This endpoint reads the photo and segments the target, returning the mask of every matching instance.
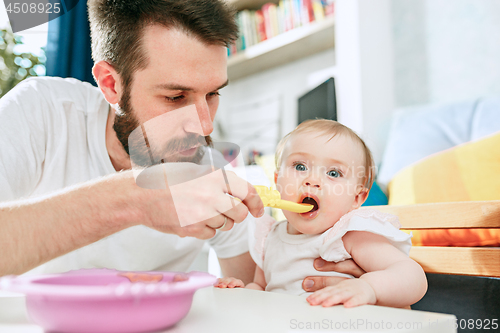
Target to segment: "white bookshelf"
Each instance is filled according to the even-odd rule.
[[[231,102],[237,106],[242,101],[252,100],[261,93],[278,92],[283,96],[284,109],[288,112],[281,124],[286,131],[295,128],[296,98],[328,77],[333,76],[335,80],[337,101],[337,112],[339,121],[353,129],[368,143],[378,164],[381,160],[387,137],[386,123],[392,115],[394,108],[394,58],[393,49],[392,0],[335,0],[335,17],[288,32],[254,46],[241,53],[229,58],[229,77],[233,82],[228,88],[232,95],[239,96]],[[322,69],[307,61],[313,56],[320,57],[328,49],[333,52],[334,61]],[[255,9],[263,5],[264,0],[227,0],[240,9]],[[314,69],[294,67],[295,60]],[[294,81],[295,77],[301,77],[301,82]],[[287,72],[280,71],[285,67]]]
[[[327,17],[326,19],[303,26],[289,31],[252,46],[229,57],[228,62],[228,76],[230,80],[235,80],[307,57],[334,47],[335,43],[335,22],[334,17]]]

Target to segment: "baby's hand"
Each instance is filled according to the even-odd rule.
[[[229,277],[225,277],[223,278],[219,278],[215,284],[214,283],[214,287],[221,288],[237,288],[241,287],[242,288],[245,286],[243,282],[240,280],[235,278]]]
[[[346,308],[369,304],[375,304],[377,300],[374,290],[369,283],[361,279],[347,279],[333,286],[329,286],[317,291],[306,299],[312,305],[322,305],[323,307],[327,307],[343,303]]]

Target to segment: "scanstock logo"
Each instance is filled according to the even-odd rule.
[[[73,9],[78,4],[79,0],[30,0],[26,1],[20,0],[4,0],[5,9],[8,15],[12,30],[15,33],[43,24],[61,16]]]

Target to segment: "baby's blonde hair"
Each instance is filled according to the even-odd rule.
[[[369,191],[373,184],[375,176],[375,166],[372,154],[371,152],[363,140],[351,129],[344,125],[343,125],[336,121],[324,119],[316,119],[314,120],[308,120],[301,123],[296,128],[281,139],[277,147],[275,156],[276,170],[279,171],[282,161],[282,157],[285,145],[292,136],[306,132],[313,132],[318,134],[318,136],[325,135],[331,135],[330,140],[338,134],[349,136],[354,141],[359,143],[363,149],[364,153],[365,167],[363,182],[363,186]]]

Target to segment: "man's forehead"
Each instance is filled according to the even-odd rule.
[[[164,90],[199,91],[207,92],[219,90],[227,84],[227,50],[224,46],[207,44],[180,29],[173,27],[168,28],[158,25],[152,25],[145,28],[143,44],[143,52],[147,59],[147,64],[146,68],[138,70],[136,78],[143,79],[149,88],[158,91]]]
[[[158,52],[162,55],[175,55],[181,58],[185,58],[193,54],[199,52],[217,55],[223,54],[227,56],[227,49],[225,45],[214,44],[206,42],[194,34],[183,28],[173,25],[169,27],[157,24],[151,24],[144,28],[142,36],[142,46],[150,53],[154,53]],[[177,53],[182,50],[187,51],[184,53]]]
[[[197,87],[194,87],[189,84],[184,84],[176,82],[163,82],[165,83],[160,83],[153,86],[153,89],[158,91],[165,90],[175,90],[188,91],[192,91],[196,92]],[[221,89],[228,85],[229,80],[227,80],[223,83],[218,85],[214,85],[214,89],[208,89],[211,91],[216,91]]]
[[[143,41],[154,42],[153,38],[162,35],[168,38],[173,38],[188,37],[192,38],[185,30],[178,27],[174,25],[149,24],[143,28]]]

